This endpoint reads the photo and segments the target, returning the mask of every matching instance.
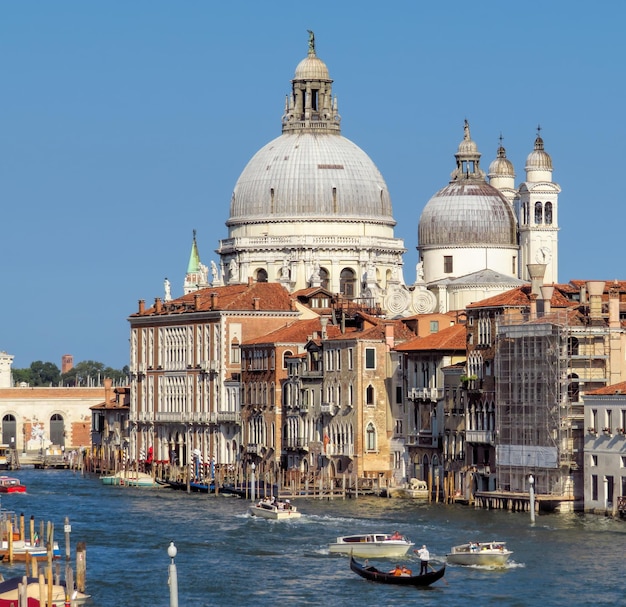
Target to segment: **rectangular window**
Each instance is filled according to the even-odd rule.
[[[453,271],[453,257],[451,256],[444,256],[444,273],[452,273]]]
[[[435,333],[439,331],[439,322],[437,321],[430,321],[430,333]]]
[[[591,498],[594,502],[598,500],[598,479],[597,475],[591,475]]]
[[[598,456],[592,454],[591,457],[591,466],[595,466],[594,467],[598,465]]]
[[[614,499],[614,476],[606,476],[606,486],[607,496],[606,494],[607,503],[612,504]]]
[[[341,369],[341,355],[342,351],[341,349],[337,349],[336,351],[337,355],[336,362],[336,368],[339,372]]]
[[[348,351],[348,369],[351,370],[354,368],[354,353],[353,348],[349,348]]]
[[[373,348],[365,348],[365,369],[376,369],[376,350]]]
[[[402,404],[403,400],[403,391],[402,386],[396,386],[396,404]]]

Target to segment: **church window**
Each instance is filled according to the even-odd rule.
[[[355,294],[356,277],[355,273],[352,269],[348,268],[344,268],[340,274],[340,292],[348,298],[353,298]]]
[[[266,270],[264,269],[258,269],[256,273],[256,281],[262,283],[268,282],[268,275]]]
[[[319,273],[320,278],[321,282],[321,287],[324,289],[328,289],[329,283],[329,275],[328,271],[324,268],[320,268]]]
[[[444,256],[444,273],[452,273],[453,271],[453,257],[451,256]]]
[[[524,202],[521,207],[522,215],[521,221],[522,225],[527,225],[528,223],[528,203]]]
[[[551,202],[547,202],[545,206],[545,224],[550,225],[551,225],[553,220],[552,215],[552,204]]]
[[[337,213],[337,188],[333,186],[332,191],[333,205],[333,209],[334,213]]]
[[[516,274],[517,268],[517,261],[516,256],[513,256],[512,259],[512,270],[511,270],[513,274]]]
[[[543,206],[541,202],[536,202],[535,205],[535,224],[539,225],[543,223]]]

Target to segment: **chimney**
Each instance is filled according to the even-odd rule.
[[[290,299],[290,311],[295,312],[297,311],[297,304],[295,300],[294,299]]]
[[[327,330],[328,318],[324,317],[320,317],[321,331],[321,338],[326,340],[327,336]]]
[[[395,344],[394,331],[394,323],[387,323],[384,325],[385,331],[385,338],[386,344],[389,349],[393,348]]]
[[[539,296],[540,294],[540,288],[543,283],[543,279],[545,274],[546,264],[528,264],[527,267],[531,281],[531,292]]]
[[[217,292],[212,292],[210,295],[210,306],[211,310],[216,310],[218,306],[219,297]]]
[[[583,283],[580,287],[580,294],[579,298],[581,306],[582,305],[586,305],[587,303],[587,296],[586,285]]]
[[[195,293],[194,296],[194,310],[197,311],[198,311],[200,306],[199,307],[200,295],[197,293]]]
[[[105,396],[105,404],[109,404],[111,400],[112,384],[113,383],[111,378],[105,378],[104,380]]]
[[[615,280],[615,284],[609,289],[609,328],[620,328],[619,309],[620,304],[619,291],[619,286]]]
[[[551,301],[553,294],[554,290],[554,286],[544,285],[540,287],[543,304],[543,311],[544,315],[548,315],[551,311]]]
[[[254,281],[253,277],[249,276],[247,282],[248,286],[252,286],[254,282]]]
[[[529,320],[536,320],[537,318],[537,302],[538,296],[536,293],[532,293],[529,295],[530,303],[530,315]]]
[[[253,309],[256,311],[260,310],[260,298],[258,297],[254,297],[253,300]]]
[[[605,281],[587,281],[586,288],[589,294],[589,316],[591,320],[602,319],[602,295],[604,291]]]
[[[162,311],[162,302],[160,297],[156,297],[154,301],[155,313],[160,314]]]
[[[143,299],[138,301],[138,312],[139,314],[143,314],[145,311],[145,299],[144,301]]]

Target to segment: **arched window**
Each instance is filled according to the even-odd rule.
[[[371,384],[367,386],[366,391],[366,405],[370,406],[374,406],[374,388]]]
[[[350,298],[354,298],[356,294],[355,292],[356,280],[356,274],[352,269],[348,268],[344,268],[340,274],[340,291],[345,297]]]
[[[65,444],[65,433],[64,420],[61,414],[53,414],[50,419],[50,440],[53,445],[64,446]]]
[[[525,202],[522,205],[522,210],[521,208],[522,214],[522,225],[527,225],[528,223],[528,204],[529,203]]]
[[[574,337],[569,337],[568,340],[568,355],[570,356],[574,355],[574,356],[579,354],[579,342],[578,338]]]
[[[366,451],[376,451],[377,442],[376,439],[376,431],[374,425],[370,422],[366,429]]]
[[[549,225],[552,224],[553,219],[552,208],[552,204],[551,202],[547,202],[545,206],[545,224]]]
[[[2,444],[9,445],[15,449],[16,444],[15,444],[17,435],[16,432],[16,419],[14,415],[10,414],[6,414],[2,419]]]
[[[543,223],[543,204],[540,202],[536,202],[535,205],[535,224],[539,225]]]
[[[328,289],[329,285],[329,274],[328,270],[324,268],[320,268],[319,272],[321,283],[321,287],[325,289]]]
[[[266,270],[262,268],[256,271],[256,277],[255,275],[256,282],[258,282],[263,283],[268,282],[268,274]]]
[[[283,353],[282,368],[285,369],[287,368],[287,364],[286,360],[287,358],[292,356],[294,354],[289,350],[287,350]]]

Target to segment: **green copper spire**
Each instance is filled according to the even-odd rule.
[[[191,251],[187,271],[187,273],[196,273],[200,271],[200,267],[201,263],[196,240],[196,231],[194,228],[193,233],[193,239]]]

